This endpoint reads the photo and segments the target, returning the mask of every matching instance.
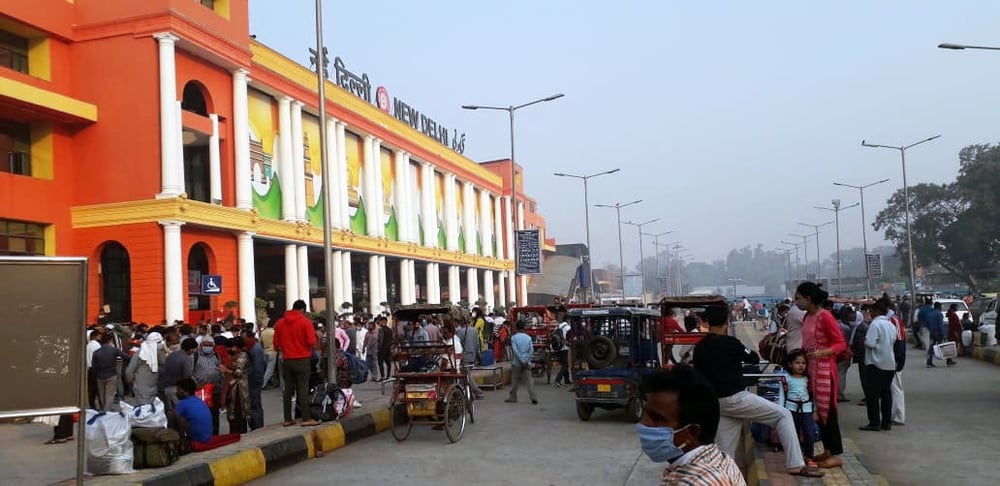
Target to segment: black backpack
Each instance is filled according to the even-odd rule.
[[[548,341],[549,349],[553,351],[561,351],[565,344],[565,339],[561,329],[557,327],[553,332],[549,334]]]

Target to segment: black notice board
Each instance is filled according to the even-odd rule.
[[[0,257],[0,365],[6,392],[0,395],[0,415],[8,417],[38,415],[47,410],[73,408],[79,407],[83,374],[83,356],[85,345],[87,260],[82,258],[37,258]]]
[[[533,229],[531,230],[520,230],[516,231],[516,273],[520,275],[534,275],[542,273],[542,259],[540,230]]]

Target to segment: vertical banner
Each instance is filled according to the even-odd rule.
[[[443,249],[447,247],[446,239],[444,210],[445,178],[443,174],[435,171],[433,176],[436,178],[435,185],[436,189],[435,202],[436,216],[438,223],[438,243],[437,247]]]
[[[273,99],[268,95],[251,88],[248,92],[248,106],[251,170],[252,204],[262,218],[281,219],[282,194],[278,177],[280,163],[287,162],[278,160],[277,106]]]
[[[319,142],[320,138],[318,117],[303,112],[303,136],[304,170],[306,214],[306,218],[312,226],[322,228],[324,210],[322,184],[322,163]]]
[[[883,277],[882,260],[880,254],[866,254],[866,265],[868,278],[873,279],[880,279]]]
[[[413,210],[413,214],[408,224],[416,229],[417,233],[415,240],[422,246],[426,246],[423,224],[423,184],[422,171],[420,165],[411,162],[408,167],[409,173],[410,189],[409,193],[410,197],[409,204]]]
[[[462,183],[455,179],[455,180],[456,220],[458,231],[458,251],[464,253],[465,251],[466,238],[464,220],[464,205],[468,202],[464,201],[464,196],[465,196]]]
[[[484,250],[483,249],[482,233],[483,229],[481,226],[481,207],[480,203],[481,199],[481,190],[475,188],[474,187],[472,201],[469,201],[473,208],[473,222],[474,234],[471,236],[475,238],[476,255],[483,255]]]
[[[363,177],[362,144],[362,139],[357,135],[348,131],[345,135],[345,148],[347,163],[348,212],[351,230],[355,233],[367,236],[367,218],[365,206],[366,202],[361,198]]]
[[[541,237],[540,230],[536,229],[529,230],[519,230],[515,232],[516,268],[517,275],[536,275],[542,273],[542,264]]]
[[[396,167],[394,161],[394,153],[383,146],[380,151],[380,157],[382,181],[382,206],[384,210],[379,216],[379,224],[384,225],[386,238],[393,241],[399,241],[398,230],[398,210],[395,206],[395,192],[398,190],[396,186],[397,180],[401,179],[402,175],[396,173]]]

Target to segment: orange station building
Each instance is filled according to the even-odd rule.
[[[509,160],[479,164],[460,154],[465,141],[350,69],[339,58],[330,63],[325,124],[319,124],[315,73],[249,37],[248,0],[0,0],[0,255],[86,256],[91,260],[88,295],[91,320],[106,305],[113,320],[145,322],[211,319],[230,309],[251,321],[262,312],[278,312],[297,299],[307,300],[312,311],[324,310],[322,231],[324,213],[329,211],[333,229],[333,292],[337,302],[378,312],[384,304],[452,301],[501,306],[515,299],[526,302],[525,278],[514,279]],[[534,201],[524,195],[518,174],[518,227],[545,228]],[[331,201],[323,200],[320,130],[327,134]],[[555,245],[543,237],[542,248]]]

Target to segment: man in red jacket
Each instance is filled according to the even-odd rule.
[[[284,427],[295,425],[292,414],[291,400],[294,393],[303,420],[301,427],[318,425],[321,423],[311,417],[309,403],[309,387],[310,365],[313,350],[317,341],[312,321],[304,315],[307,306],[304,301],[298,300],[293,303],[292,310],[287,311],[275,326],[274,347],[283,357],[285,385],[283,392],[283,401]]]

